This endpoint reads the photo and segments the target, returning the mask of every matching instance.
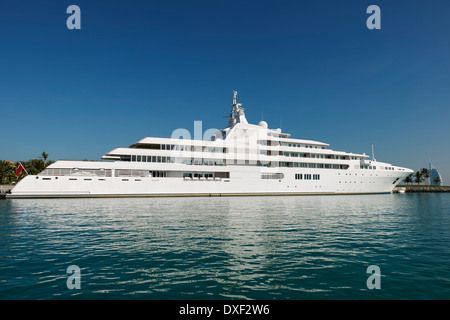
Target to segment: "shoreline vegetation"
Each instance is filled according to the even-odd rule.
[[[440,178],[438,177],[434,178],[431,182],[430,170],[426,168],[423,168],[413,173],[403,179],[402,182],[406,183],[407,186],[409,184],[411,187],[413,183],[416,183],[418,187],[422,182],[427,185],[432,187],[437,186],[441,184]],[[434,185],[431,184],[434,183]]]
[[[430,174],[430,170],[426,168],[422,168],[414,173],[412,173],[401,181],[406,184],[402,185],[398,185],[393,189],[393,193],[396,193],[400,191],[407,192],[450,192],[450,186],[440,186],[441,182],[438,176],[432,180]]]
[[[7,160],[0,160],[0,185],[14,185],[28,174],[32,175],[36,175],[45,169],[46,167],[55,162],[56,161],[51,160],[47,161],[49,155],[44,151],[39,158],[35,159],[31,159],[26,161],[22,161],[14,162]],[[23,166],[24,170],[20,171],[17,178],[17,173],[20,164]]]

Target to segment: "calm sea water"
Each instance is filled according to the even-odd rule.
[[[22,199],[0,200],[0,299],[446,299],[450,298],[450,194],[417,194],[382,195],[188,198],[72,199]],[[72,265],[80,267],[80,289],[69,290],[67,286],[67,268]],[[380,267],[380,289],[369,290],[366,284],[370,264]]]

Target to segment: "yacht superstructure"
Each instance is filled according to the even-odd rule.
[[[150,196],[197,196],[338,194],[388,193],[413,170],[370,159],[367,155],[332,150],[328,144],[312,140],[296,139],[278,129],[270,129],[264,120],[255,125],[247,122],[243,106],[237,102],[237,92],[234,90],[232,106],[228,126],[224,129],[218,130],[207,140],[193,140],[175,131],[171,138],[146,137],[127,147],[119,147],[103,155],[103,161],[84,161],[60,160],[52,164],[39,174],[27,176],[18,183],[8,196],[12,198],[47,197],[117,197]]]

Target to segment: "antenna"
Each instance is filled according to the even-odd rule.
[[[237,99],[238,95],[237,91],[233,90],[232,108],[230,116],[229,125],[230,128],[237,124],[238,123],[243,123],[247,124],[248,123],[246,119],[245,114],[244,112],[245,108],[242,108],[242,104],[241,103],[237,103]]]
[[[229,127],[233,127],[236,123],[236,114],[238,109],[237,104],[237,91],[233,90],[232,107],[232,109],[229,118],[230,118],[229,123]]]
[[[375,156],[374,149],[374,144],[372,144],[372,161],[376,161],[374,154]]]

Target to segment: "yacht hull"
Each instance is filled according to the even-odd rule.
[[[229,178],[213,178],[209,179],[191,178],[185,179],[181,170],[177,176],[160,178],[150,177],[104,177],[42,176],[28,176],[21,180],[6,198],[76,198],[99,197],[139,197],[172,196],[250,196],[307,195],[365,194],[391,193],[396,184],[409,174],[409,172],[363,172],[359,170],[347,170],[344,174],[342,170],[324,169],[316,169],[312,171],[307,169],[287,168],[276,172],[283,175],[283,179],[261,179],[264,169],[246,167],[230,172]],[[306,175],[310,173],[320,175],[320,180],[301,180],[295,179],[299,174]]]

